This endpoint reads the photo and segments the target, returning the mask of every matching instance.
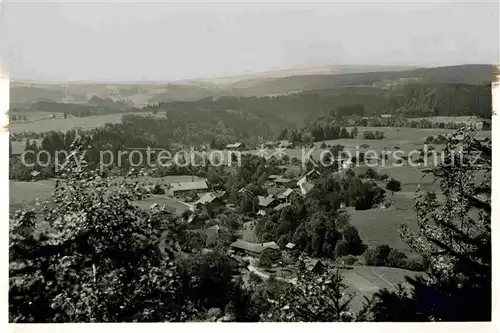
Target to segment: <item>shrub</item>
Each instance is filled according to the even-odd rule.
[[[281,253],[279,250],[273,249],[268,248],[261,252],[259,256],[259,266],[266,268],[271,268],[272,264],[276,263],[281,260]]]
[[[335,257],[337,257],[338,258],[346,255],[349,254],[349,243],[345,240],[341,240],[337,242],[335,248]]]
[[[399,192],[401,189],[401,182],[393,178],[391,178],[387,184],[386,187],[386,189],[392,192],[393,195],[394,193],[395,192]]]
[[[161,194],[165,194],[165,190],[163,189],[161,185],[157,184],[156,184],[151,191],[151,193],[156,195]]]
[[[391,267],[397,267],[404,268],[406,264],[407,258],[406,254],[393,248],[390,251],[389,255],[387,257],[387,265]]]
[[[391,249],[389,246],[384,244],[385,245],[380,245],[373,249],[367,249],[364,254],[365,261],[366,265],[377,266],[383,266],[387,265],[387,259]]]
[[[348,255],[341,257],[340,260],[343,264],[348,265],[352,265],[358,260],[352,255]]]

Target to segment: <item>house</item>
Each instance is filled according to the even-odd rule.
[[[195,208],[198,207],[203,206],[206,210],[209,215],[216,209],[225,205],[224,201],[215,193],[213,192],[208,192],[210,193],[205,193],[200,199],[196,201],[193,205]]]
[[[322,174],[317,169],[313,169],[308,172],[307,172],[305,176],[306,176],[309,181],[312,180],[314,180],[320,178]]]
[[[316,169],[312,169],[304,176],[296,183],[299,188],[302,195],[306,195],[308,193],[314,188],[314,184],[311,181],[319,178],[322,174],[318,171]]]
[[[222,191],[214,191],[213,193],[219,197],[220,199],[225,200],[226,200],[228,196],[228,192],[226,191],[220,190]]]
[[[276,203],[275,199],[271,196],[266,197],[262,196],[259,196],[257,197],[259,202],[258,204],[261,209],[271,208],[276,205]]]
[[[274,184],[275,182],[276,186],[288,187],[292,187],[296,186],[296,182],[294,180],[282,177],[274,179]]]
[[[283,194],[287,189],[286,188],[276,187],[270,187],[268,188],[267,189],[267,193],[271,196],[277,199],[278,197],[279,196]]]
[[[306,270],[313,273],[319,273],[323,270],[324,266],[321,261],[320,261],[316,259],[309,259],[304,261]]]
[[[175,196],[180,194],[193,193],[201,193],[210,191],[205,180],[194,180],[196,181],[188,182],[184,182],[172,183],[170,184],[170,188],[169,190],[171,194]]]
[[[282,141],[278,141],[278,147],[283,148],[290,148],[294,145],[288,140],[280,140]]]
[[[272,249],[279,250],[279,246],[273,241],[271,242],[266,242],[261,244],[266,248],[264,249]]]
[[[268,195],[273,197],[277,200],[281,202],[286,201],[290,198],[291,194],[295,192],[295,190],[290,188],[278,187],[269,187],[271,188],[267,188]]]
[[[264,146],[268,148],[272,148],[276,147],[278,143],[273,141],[266,141],[268,142],[264,143]]]
[[[198,214],[194,213],[193,213],[188,217],[187,222],[189,226],[189,229],[201,229],[204,225],[205,222],[202,219],[198,218]]]
[[[235,252],[237,252],[249,255],[257,255],[261,253],[263,251],[268,248],[275,249],[279,249],[279,248],[275,242],[259,243],[253,243],[245,241],[241,239],[236,240],[238,241],[233,242],[230,246]]]
[[[261,216],[265,216],[266,214],[265,210],[261,209],[257,212],[257,215]]]
[[[245,147],[244,143],[238,142],[235,143],[226,145],[225,149],[226,148],[228,150],[243,150]]]
[[[314,184],[307,179],[307,175],[303,177],[297,182],[297,184],[298,186],[302,195],[304,196],[308,193],[314,188]]]
[[[286,188],[284,192],[278,195],[277,198],[279,200],[283,200],[288,201],[290,197],[295,191],[293,189],[289,188]]]
[[[296,246],[296,244],[290,242],[286,244],[285,248],[289,250],[293,250]]]

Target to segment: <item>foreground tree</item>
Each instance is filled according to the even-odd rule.
[[[76,162],[84,145],[75,143],[74,150],[60,176],[65,179],[57,183],[53,195],[53,208],[45,207],[43,215],[45,226],[41,226],[34,211],[26,209],[17,213],[15,218],[10,221],[10,245],[9,249],[10,269],[9,316],[11,322],[83,322],[182,321],[188,318],[192,309],[179,290],[177,272],[172,260],[176,244],[169,241],[176,239],[176,219],[164,223],[168,216],[160,208],[146,213],[131,204],[131,193],[128,187],[114,183],[109,179],[100,177],[97,172],[89,171],[84,162]]]
[[[273,294],[269,295],[267,301],[270,305],[261,315],[261,320],[266,321],[277,321],[294,322],[298,321],[309,322],[349,322],[354,320],[355,316],[350,310],[350,304],[353,296],[347,292],[347,287],[340,272],[334,268],[330,268],[321,274],[314,274],[303,269],[294,283],[276,281],[273,283],[279,283],[279,287]]]
[[[401,289],[395,293],[384,291],[378,294],[371,304],[373,321],[491,321],[491,151],[491,142],[481,142],[475,138],[475,132],[471,129],[463,129],[453,135],[444,150],[445,161],[432,170],[433,175],[440,179],[445,202],[439,202],[435,193],[418,191],[415,206],[417,213],[418,233],[413,235],[405,225],[401,230],[402,236],[410,246],[422,256],[428,264],[428,276],[409,281],[412,286],[410,290]]]
[[[394,192],[399,192],[401,189],[401,182],[393,178],[391,178],[386,185],[386,189],[390,191],[391,191],[392,195],[394,195]]]

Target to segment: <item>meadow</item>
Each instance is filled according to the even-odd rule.
[[[56,180],[54,179],[50,179],[33,182],[26,182],[13,180],[9,180],[9,195],[10,211],[11,213],[22,208],[26,205],[33,205],[36,201],[41,202],[48,200],[50,201]],[[165,205],[174,209],[175,209],[177,214],[180,214],[189,207],[181,202],[162,195],[155,196],[152,196],[143,200],[134,202],[142,208],[147,208],[156,202],[160,205]],[[132,180],[144,181],[146,180],[152,183],[168,184],[179,182],[188,182],[192,180],[198,180],[202,178],[185,175],[181,175],[179,176],[167,176],[160,178],[142,176]],[[116,177],[116,182],[123,180],[125,177]]]
[[[54,113],[57,118],[51,118],[52,113],[36,111],[27,111],[14,114],[19,114],[26,115],[29,121],[17,122],[11,122],[9,125],[9,130],[13,133],[17,133],[27,131],[38,133],[50,131],[60,131],[64,132],[72,129],[79,128],[86,130],[103,126],[108,123],[116,124],[117,123],[121,123],[124,113],[117,113],[91,116],[87,117],[79,117],[69,116],[65,119],[62,113]],[[140,113],[125,113],[128,115],[154,116],[150,113],[142,112]],[[165,114],[158,114],[154,117],[165,117]]]
[[[50,131],[60,131],[65,132],[76,128],[89,129],[100,127],[107,123],[120,123],[122,119],[122,114],[110,114],[86,117],[69,117],[65,119],[59,117],[55,119],[51,118],[48,118],[25,122],[15,122],[9,124],[9,130],[13,133],[18,133],[26,131],[34,132],[38,133]],[[47,112],[46,115],[51,116]]]

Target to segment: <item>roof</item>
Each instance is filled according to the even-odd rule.
[[[281,178],[276,178],[274,181],[278,183],[288,183],[292,181],[291,179],[285,178],[279,177]]]
[[[256,253],[259,253],[268,248],[275,249],[279,249],[278,245],[274,242],[260,243],[253,243],[242,240],[243,239],[238,239],[238,240],[234,242],[230,245],[231,247],[240,249]]]
[[[173,192],[177,191],[194,190],[204,189],[208,189],[207,183],[203,180],[195,180],[197,181],[187,182],[170,183],[171,189],[169,189]]]
[[[217,199],[219,199],[219,196],[212,192],[208,192],[210,193],[205,193],[201,198],[194,203],[194,205],[211,203],[212,202]]]
[[[296,245],[296,244],[290,242],[288,243],[287,243],[285,247],[289,249],[293,249]]]
[[[278,211],[286,207],[291,206],[291,204],[289,203],[284,203],[282,204],[281,204],[275,207],[274,210]]]
[[[269,248],[274,249],[278,249],[279,251],[279,246],[273,241],[271,242],[266,242],[262,244],[266,249]]]
[[[281,140],[280,142],[279,140],[279,145],[282,147],[287,147],[292,145],[292,143],[288,140]]]
[[[318,265],[322,265],[322,264],[319,260],[315,259],[308,259],[310,260],[305,260],[305,268],[309,271],[311,271],[315,269]]]
[[[263,216],[267,214],[266,213],[265,211],[261,209],[261,211],[260,209],[257,213],[257,215]]]
[[[279,195],[281,197],[287,198],[288,196],[294,192],[294,190],[289,188],[287,188],[284,192]]]
[[[272,179],[277,179],[281,178],[281,175],[271,175],[267,178]]]
[[[238,148],[242,146],[242,143],[241,142],[237,142],[235,143],[226,145],[226,148]]]
[[[267,191],[270,196],[276,196],[276,197],[281,195],[288,189],[281,187],[280,188],[274,187],[269,187],[271,188],[267,188]]]
[[[301,183],[299,186],[302,194],[304,195],[311,191],[314,187],[314,184],[310,182],[304,181],[306,182]]]
[[[226,195],[227,191],[222,190],[220,191],[214,191],[213,193],[215,194],[219,197],[224,197],[222,196]]]
[[[274,198],[270,196],[266,197],[262,196],[258,196],[259,204],[259,206],[265,207],[269,206],[273,201],[274,203]]]
[[[307,172],[305,176],[306,176],[306,177],[311,175],[315,173],[319,175],[321,175],[321,174],[318,170],[314,169],[310,170],[309,172]]]
[[[252,243],[239,239],[238,240],[234,242],[230,245],[231,247],[240,249],[256,253],[260,253],[261,252],[265,249],[263,245],[258,243]]]

